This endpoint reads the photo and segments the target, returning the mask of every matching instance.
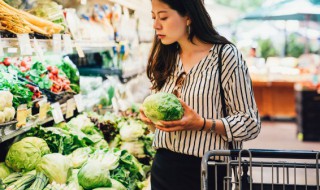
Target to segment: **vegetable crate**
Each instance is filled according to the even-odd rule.
[[[251,149],[249,150],[219,150],[209,151],[202,157],[201,174],[201,189],[204,190],[211,189],[214,187],[208,187],[208,180],[215,180],[215,184],[217,184],[217,176],[212,177],[212,179],[208,179],[208,167],[214,167],[215,170],[220,165],[225,165],[227,175],[223,179],[223,190],[281,190],[319,190],[319,162],[320,152],[314,151],[286,150]],[[225,162],[217,162],[209,160],[213,156],[238,157],[234,159],[229,159]]]

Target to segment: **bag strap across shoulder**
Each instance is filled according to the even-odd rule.
[[[225,118],[228,114],[227,113],[226,107],[225,96],[222,83],[222,78],[221,80],[222,74],[222,52],[224,48],[224,46],[227,44],[222,44],[219,51],[218,58],[218,70],[219,74],[218,79],[219,77],[220,94],[222,106],[223,115]],[[232,142],[229,142],[229,148],[230,150],[234,149],[233,144]]]

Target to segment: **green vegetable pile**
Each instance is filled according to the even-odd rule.
[[[9,90],[13,95],[13,101],[12,99],[13,106],[16,110],[19,105],[26,104],[30,106],[31,106],[32,102],[31,103],[33,94],[30,90],[30,89],[26,87],[25,83],[18,81],[20,80],[15,79],[13,75],[9,74],[10,73],[1,72],[1,68],[0,69],[0,91],[3,90]]]

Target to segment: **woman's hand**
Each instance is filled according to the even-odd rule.
[[[191,108],[184,102],[180,99],[179,98],[180,103],[181,103],[184,110],[184,114],[182,118],[180,120],[172,121],[161,121],[159,122],[163,125],[162,126],[158,125],[154,126],[161,130],[168,132],[178,131],[189,130],[199,130],[202,128],[204,121],[204,119],[199,115]]]
[[[145,123],[149,125],[154,125],[152,121],[148,118],[146,116],[144,113],[143,109],[142,108],[141,106],[139,110],[140,112],[139,116],[140,114],[140,119]]]
[[[139,110],[140,112],[139,116],[140,114],[140,119],[149,126],[149,128],[153,133],[155,130],[155,126],[153,122],[145,116],[144,112],[143,111],[142,107],[141,106]]]

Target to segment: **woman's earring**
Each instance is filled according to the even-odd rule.
[[[191,29],[190,25],[188,25],[187,28],[188,35],[190,35]]]

